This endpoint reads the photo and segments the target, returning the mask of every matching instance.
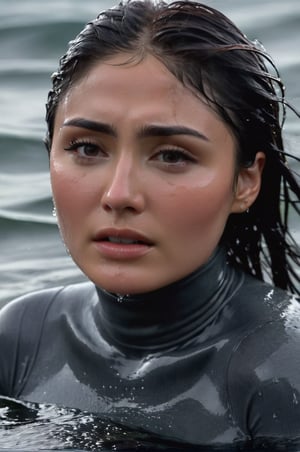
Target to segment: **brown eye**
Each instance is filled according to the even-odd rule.
[[[77,147],[77,152],[79,156],[84,157],[96,157],[98,156],[100,151],[99,147],[93,144],[89,143],[85,144],[83,144]]]
[[[80,158],[95,158],[104,156],[104,153],[98,145],[91,142],[75,141],[68,146],[69,147],[63,148],[67,151],[73,152],[74,153]]]
[[[190,155],[183,151],[175,149],[166,149],[168,150],[163,150],[158,153],[156,157],[158,161],[168,164],[181,164],[187,162],[193,162],[194,160]]]

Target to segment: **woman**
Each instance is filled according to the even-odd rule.
[[[254,45],[220,12],[195,2],[153,3],[146,1],[133,1],[104,12],[72,41],[55,74],[47,105],[48,132],[46,142],[49,154],[52,188],[62,238],[73,259],[91,281],[30,294],[9,304],[0,315],[1,345],[0,394],[33,402],[47,402],[97,413],[131,428],[140,428],[168,439],[196,445],[209,445],[241,442],[255,444],[263,438],[295,439],[300,436],[300,366],[299,305],[295,295],[299,292],[299,248],[290,233],[288,219],[289,208],[299,209],[300,190],[295,177],[287,165],[282,141],[280,116],[286,105],[282,84],[270,59],[261,48]]]

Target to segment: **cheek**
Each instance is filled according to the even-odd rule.
[[[88,198],[87,194],[91,195],[92,190],[90,186],[92,179],[88,176],[87,172],[79,171],[73,167],[68,158],[56,157],[54,152],[50,161],[50,176],[53,195],[57,208],[61,206],[67,209],[75,205],[79,208],[87,202]]]
[[[83,217],[86,208],[88,203],[87,189],[80,178],[75,175],[70,176],[67,171],[57,165],[50,166],[51,182],[53,197],[56,208],[58,221],[60,229],[65,239],[68,231],[76,229],[76,226],[80,224],[79,219]]]
[[[233,193],[231,185],[227,186],[222,185],[218,187],[192,187],[180,186],[170,195],[164,204],[164,217],[170,230],[178,234],[182,233],[187,238],[195,235],[199,237],[199,232],[204,232],[222,234],[226,222],[229,214],[231,205],[233,198]]]

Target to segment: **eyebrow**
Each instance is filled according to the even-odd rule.
[[[69,120],[68,120],[63,123],[63,126],[72,126],[86,129],[106,134],[115,137],[117,137],[117,131],[112,125],[100,122],[90,120],[83,118],[74,118]]]
[[[137,135],[141,138],[153,136],[159,136],[166,137],[176,135],[188,135],[196,137],[206,141],[210,140],[203,134],[199,132],[195,129],[184,126],[178,125],[169,125],[165,126],[157,125],[145,125],[140,131]]]
[[[178,125],[145,125],[139,130],[138,135],[139,138],[145,138],[154,136],[166,137],[176,135],[187,135],[199,138],[205,141],[209,141],[208,137],[195,129],[184,126]],[[84,118],[74,118],[64,122],[63,126],[73,126],[90,130],[106,134],[117,138],[117,130],[113,126],[109,124],[96,121],[89,120]]]

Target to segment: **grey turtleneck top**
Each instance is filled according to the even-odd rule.
[[[57,404],[95,413],[132,428],[142,429],[167,439],[198,445],[212,445],[256,440],[262,437],[293,439],[300,436],[300,307],[299,300],[282,291],[243,274],[228,265],[223,250],[218,250],[207,264],[185,278],[159,290],[136,296],[118,297],[88,283],[46,290],[23,297],[6,305],[0,313],[0,394],[32,402]]]

